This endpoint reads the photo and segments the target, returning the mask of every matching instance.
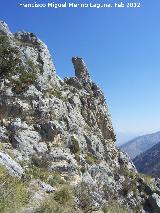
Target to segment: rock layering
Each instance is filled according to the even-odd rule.
[[[0,160],[0,164],[6,167],[9,173],[20,178],[24,178],[27,170],[27,164],[34,164],[38,167],[44,166],[48,173],[58,173],[64,181],[68,181],[71,186],[79,186],[84,182],[91,191],[92,205],[101,213],[103,205],[114,200],[120,205],[125,206],[128,212],[139,212],[143,209],[150,212],[159,209],[159,197],[156,193],[160,193],[159,189],[158,180],[152,179],[149,186],[145,181],[145,178],[140,176],[137,172],[133,164],[126,154],[117,149],[115,145],[116,138],[105,98],[101,90],[91,79],[87,67],[82,58],[77,57],[73,57],[72,61],[75,71],[75,77],[67,78],[63,80],[57,76],[51,57],[46,45],[32,33],[24,32],[20,32],[12,34],[7,26],[4,22],[0,22],[1,47],[9,50],[10,57],[6,64],[1,63],[0,72]],[[55,188],[39,180],[37,180],[41,188],[45,188],[45,193],[49,192],[54,194]],[[34,206],[24,207],[22,212],[34,212]],[[78,195],[77,198],[77,210],[74,212],[90,212],[82,209],[79,205]],[[13,58],[16,63],[9,63]],[[21,163],[25,161],[25,166]],[[30,205],[34,205],[32,201]]]

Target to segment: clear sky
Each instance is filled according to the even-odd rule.
[[[117,132],[132,133],[143,133],[154,132],[160,130],[160,0],[140,0],[141,4],[141,8],[133,9],[124,8],[114,9],[55,9],[51,8],[39,9],[34,8],[28,9],[19,7],[17,3],[27,3],[36,2],[30,0],[26,1],[10,0],[0,0],[0,19],[6,21],[13,32],[24,29],[35,33],[48,45],[56,65],[58,75],[62,77],[75,75],[71,62],[72,56],[80,56],[84,58],[86,62],[93,80],[101,87],[105,94],[113,120],[113,124]],[[41,1],[37,0],[36,3],[49,2],[45,0]],[[103,2],[114,2],[114,1],[104,0]],[[81,0],[75,1],[73,2],[85,2]],[[61,2],[56,0],[53,2]],[[97,3],[101,2],[97,0]]]

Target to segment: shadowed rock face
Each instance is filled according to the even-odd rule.
[[[76,191],[78,194],[82,184],[86,184],[88,190],[91,198],[91,204],[93,209],[101,209],[104,204],[114,200],[120,205],[125,205],[127,212],[133,212],[146,201],[147,197],[143,187],[145,181],[137,172],[133,164],[125,153],[123,153],[117,149],[114,143],[116,139],[105,98],[101,90],[91,79],[87,68],[82,58],[77,57],[71,58],[75,69],[75,76],[61,80],[56,73],[50,54],[46,45],[32,33],[22,32],[11,34],[7,26],[4,22],[0,22],[0,61],[8,48],[9,51],[9,59],[18,63],[10,63],[6,54],[5,57],[5,63],[0,63],[0,71],[3,75],[0,76],[0,151],[3,158],[0,162],[8,170],[10,174],[16,174],[20,178],[28,174],[26,170],[29,166],[34,166],[35,169],[43,168],[50,178],[53,174],[58,174],[69,185],[76,186]],[[91,210],[81,209],[79,196],[76,195],[76,211],[87,212]],[[42,183],[38,180],[31,180],[29,184]],[[54,190],[44,183],[42,184],[50,188],[49,192],[54,194]],[[28,165],[20,166],[20,162],[24,162]],[[151,190],[152,194],[160,189]],[[30,205],[33,209],[33,203],[30,199]],[[41,202],[45,199],[44,191]]]
[[[15,38],[24,42],[28,42],[34,44],[34,45],[38,44],[38,38],[32,33],[27,32],[23,31],[22,32],[18,32],[14,34]]]
[[[90,76],[87,68],[82,58],[77,57],[73,57],[72,60],[73,66],[74,64],[75,71],[75,75],[78,79],[78,80],[83,82],[90,83]]]

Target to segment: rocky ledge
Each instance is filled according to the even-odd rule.
[[[50,54],[46,45],[32,33],[24,32],[11,33],[6,23],[0,21],[0,187],[0,212],[7,212],[117,212],[160,212],[160,179],[156,180],[150,177],[140,175],[136,170],[133,164],[126,154],[121,152],[115,145],[116,137],[112,125],[111,119],[103,92],[100,89],[91,79],[87,67],[81,57],[73,57],[72,61],[75,71],[75,76],[70,78],[61,79],[56,73]]]

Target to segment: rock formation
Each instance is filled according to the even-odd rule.
[[[110,206],[116,209],[126,209],[126,212],[140,212],[143,208],[147,211],[159,210],[158,203],[158,198],[159,188],[158,181],[151,179],[149,184],[145,178],[138,174],[133,164],[126,154],[117,149],[115,142],[116,138],[104,96],[100,89],[91,79],[87,67],[82,59],[78,57],[71,58],[75,69],[75,77],[61,79],[57,75],[50,55],[46,45],[32,33],[24,32],[20,32],[12,34],[4,22],[0,22],[0,166],[1,170],[6,172],[14,178],[18,178],[25,186],[30,193],[29,200],[15,211],[25,212],[111,212]],[[54,202],[54,207],[48,204],[51,196]],[[74,198],[71,206],[67,203],[70,197]],[[8,207],[3,206],[4,213]],[[154,199],[154,205],[149,201]],[[0,183],[5,186],[6,181]],[[67,187],[72,187],[71,192]],[[38,211],[39,207],[42,211]]]

